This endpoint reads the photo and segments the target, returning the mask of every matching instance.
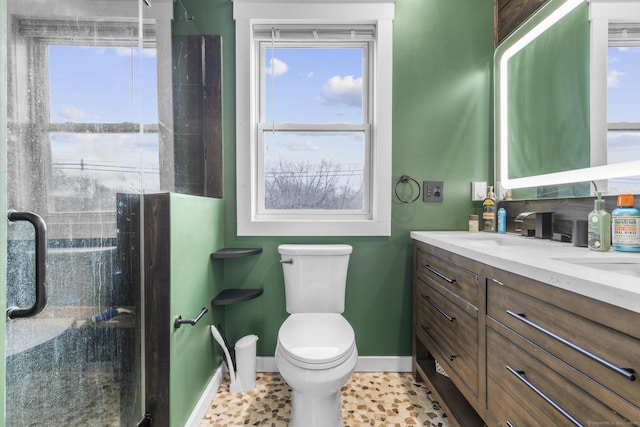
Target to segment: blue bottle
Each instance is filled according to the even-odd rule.
[[[612,227],[612,247],[614,251],[635,252],[640,252],[640,209],[634,208],[634,197],[630,194],[622,194],[618,196],[618,207],[612,211],[611,215]]]
[[[498,233],[501,234],[505,234],[506,232],[506,212],[504,208],[500,208],[498,211]]]

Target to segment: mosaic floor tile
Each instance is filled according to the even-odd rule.
[[[352,427],[375,426],[423,426],[446,427],[450,425],[447,418],[436,401],[432,399],[430,391],[421,383],[416,383],[410,373],[354,373],[351,378],[341,390],[342,402],[342,417],[345,426]],[[291,389],[278,373],[258,373],[254,390],[244,393],[230,393],[228,376],[220,387],[200,426],[205,427],[270,426],[275,427],[286,427],[290,417]]]

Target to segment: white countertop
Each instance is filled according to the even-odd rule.
[[[433,245],[468,258],[585,296],[640,313],[640,253],[610,252],[598,252],[564,243],[543,239],[529,238],[513,234],[454,232],[432,231],[412,231],[410,235],[412,239]]]

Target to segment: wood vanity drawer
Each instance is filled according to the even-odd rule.
[[[473,310],[468,312],[462,309],[442,292],[418,279],[416,293],[416,330],[418,335],[434,357],[441,363],[450,374],[457,374],[474,395],[478,396],[478,334],[477,311]]]
[[[487,408],[504,427],[508,420],[514,427],[524,425],[528,426],[611,425],[633,425],[607,406],[582,390],[531,354],[541,355],[542,360],[553,357],[543,352],[533,352],[524,350],[502,335],[489,328],[487,332],[487,348],[497,349],[487,361]]]
[[[471,261],[442,250],[436,248],[419,246],[417,250],[417,259],[416,272],[418,277],[428,283],[430,282],[438,284],[448,289],[462,299],[473,305],[476,309],[478,306],[478,300],[479,290],[477,273],[468,268],[474,264]]]
[[[557,359],[581,372],[585,378],[576,377],[575,382],[588,393],[594,396],[619,413],[623,414],[636,424],[640,421],[640,340],[621,332],[520,292],[490,278],[487,282],[487,315],[554,355]],[[593,300],[576,295],[574,301],[577,304],[595,304]],[[611,315],[625,314],[633,319],[635,314],[619,309]],[[636,316],[634,321],[640,326],[640,316]],[[560,363],[556,363],[556,370],[562,369]]]

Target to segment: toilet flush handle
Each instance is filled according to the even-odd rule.
[[[293,259],[281,259],[279,262],[282,264],[293,264]]]

